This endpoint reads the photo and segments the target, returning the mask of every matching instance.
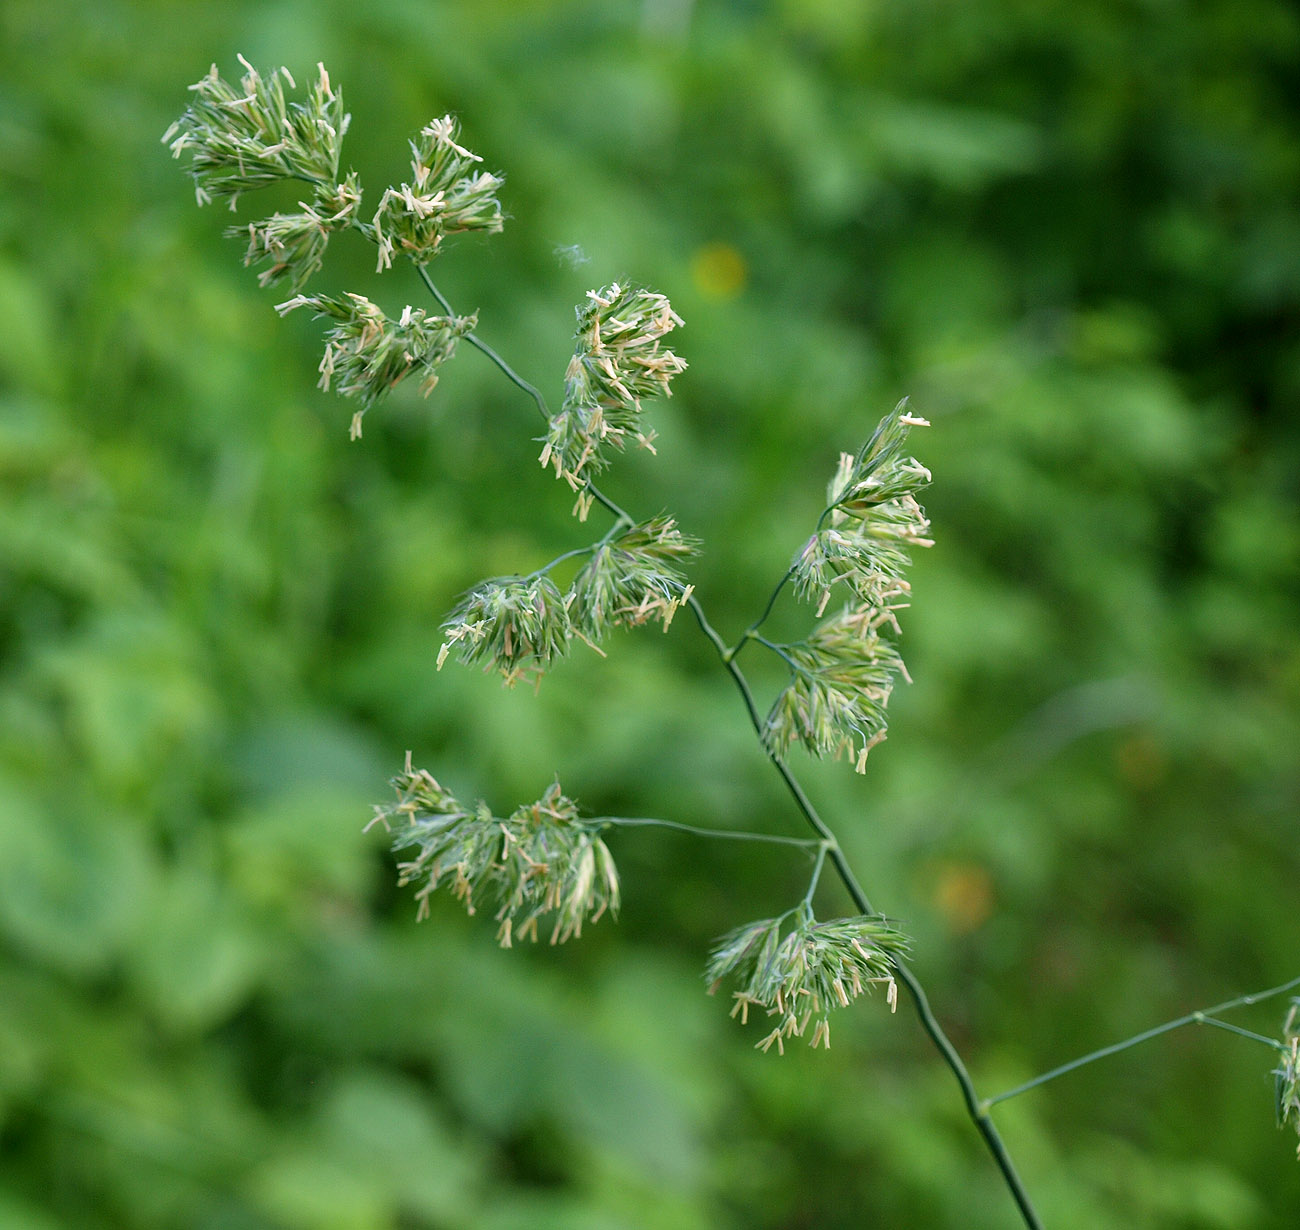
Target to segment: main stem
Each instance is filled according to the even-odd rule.
[[[894,973],[911,997],[921,1025],[958,1082],[967,1111],[986,1144],[1029,1230],[1042,1230],[1042,1225],[1008,1152],[988,1113],[989,1103],[980,1101],[964,1062],[934,1016],[921,983],[903,962],[894,962]],[[691,593],[686,602],[740,692],[749,717],[768,758],[777,771],[801,814],[822,841],[822,848],[856,907],[863,915],[876,913],[847,861],[833,831],[826,824],[785,762],[762,738],[762,721],[748,681],[735,659],[736,648],[728,647],[708,620],[698,599]],[[542,416],[549,421],[549,412],[542,392],[518,375],[494,349],[470,332],[464,340],[485,355],[514,384],[533,399]],[[592,497],[618,519],[632,522],[630,516],[589,481],[586,487]],[[449,302],[432,281],[424,265],[416,268],[427,289],[448,315],[455,315]],[[746,635],[750,636],[767,616],[789,573],[768,603],[768,609]]]
[[[935,1017],[921,983],[906,964],[896,960],[893,972],[910,994],[921,1025],[958,1082],[968,1114],[989,1149],[1027,1227],[1041,1230],[1041,1223],[998,1130],[988,1114],[988,1104],[981,1102],[963,1060]],[[769,759],[781,777],[800,812],[825,843],[825,849],[843,885],[859,911],[864,914],[876,913],[845,857],[832,830],[821,817],[782,757],[762,737],[762,721],[746,676],[735,661],[735,655],[710,624],[698,600],[692,595],[687,601],[706,637],[711,641],[740,692],[752,724]]]

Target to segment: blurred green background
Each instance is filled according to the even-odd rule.
[[[748,624],[815,519],[829,472],[901,395],[935,424],[913,442],[936,479],[927,502],[939,544],[917,563],[903,646],[914,677],[866,774],[796,762],[877,903],[915,935],[915,967],[986,1094],[1148,1025],[1295,975],[1300,749],[1300,19],[1285,0],[674,0],[5,2],[0,28],[0,1226],[388,1228],[1011,1227],[1016,1214],[911,1013],[866,1000],[834,1019],[834,1050],[763,1057],[699,979],[713,937],[797,901],[807,868],[781,851],[640,831],[616,837],[626,910],[566,949],[496,951],[490,922],[444,902],[418,927],[381,836],[360,831],[406,748],[456,791],[508,811],[559,778],[589,811],[798,833],[798,822],[691,621],[615,639],[608,662],[582,651],[531,693],[435,661],[440,617],[476,579],[537,564],[583,539],[565,490],[536,466],[532,407],[474,352],[464,349],[427,403],[406,389],[368,416],[364,441],[348,444],[349,405],[314,390],[319,325],[275,316],[215,207],[203,210],[159,139],[209,65],[328,66],[354,117],[345,152],[371,202],[408,173],[406,139],[435,114],[459,112],[466,142],[507,175],[505,235],[453,244],[432,271],[459,310],[480,310],[481,334],[554,398],[569,354],[573,307],[587,288],[626,275],[672,296],[690,369],[654,416],[661,449],[619,463],[608,488],[645,515],[667,508],[706,545],[693,579],[724,636]],[[1300,1218],[1295,1138],[1275,1131],[1268,1050],[1212,1030],[1185,1030],[1001,1106],[996,1117],[1049,1226],[1283,1228]],[[315,287],[364,291],[395,312],[422,292],[409,270],[377,277],[364,242],[342,237]],[[1276,1034],[1284,1002],[1233,1019]],[[293,203],[246,198],[243,219]],[[850,909],[828,882],[818,911]]]

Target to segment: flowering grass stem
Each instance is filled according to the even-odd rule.
[[[761,617],[730,647],[711,624],[699,600],[691,593],[685,599],[704,635],[714,647],[740,693],[751,722],[768,757],[805,820],[816,834],[817,861],[805,906],[810,899],[827,857],[856,908],[865,916],[877,913],[848,863],[833,831],[823,820],[784,758],[763,739],[764,723],[748,680],[734,659],[747,640],[756,640],[786,658],[782,648],[756,634],[796,569],[792,565],[773,592]],[[922,985],[902,961],[890,959],[893,974],[911,996],[920,1024],[959,1084],[968,1114],[983,1138],[1028,1230],[1040,1230],[1041,1223],[1005,1146],[987,1111],[993,1102],[979,1098],[965,1064],[933,1014]],[[486,357],[514,384],[533,400],[542,416],[549,421],[550,413],[543,394],[521,376],[491,347],[471,331],[463,339]],[[585,476],[582,485],[586,493],[621,522],[633,523],[633,518]],[[662,821],[642,821],[704,835],[769,840],[765,835],[718,832]],[[416,265],[420,277],[443,311],[454,317],[454,309],[421,265]],[[637,821],[604,819],[604,823],[630,824]],[[789,843],[811,844],[799,839],[787,839]]]
[[[898,960],[892,963],[895,977],[909,992],[922,1027],[959,1084],[967,1112],[985,1142],[1028,1230],[1041,1230],[1041,1222],[1000,1135],[988,1113],[989,1103],[980,1100],[963,1060],[934,1015],[922,985],[907,965]],[[822,848],[857,909],[864,915],[877,913],[849,865],[833,832],[821,817],[782,757],[763,741],[765,753],[781,777],[801,814],[823,841]],[[754,729],[761,739],[763,721],[746,677],[734,659],[735,653],[714,629],[694,595],[687,602],[705,635],[713,644],[740,693]]]
[[[1212,1025],[1283,1053],[1276,1077],[1278,1123],[1300,1122],[1300,998],[1293,1000],[1279,1041],[1219,1019],[1219,1014],[1300,988],[1300,978],[1184,1016],[1064,1064],[995,1097],[980,1099],[964,1062],[935,1017],[921,983],[904,962],[908,938],[873,908],[838,842],[785,760],[795,742],[820,757],[856,750],[856,771],[885,732],[885,707],[896,677],[908,678],[895,646],[898,611],[908,605],[910,548],[933,546],[918,495],[931,474],[904,450],[910,428],[928,425],[899,403],[856,454],[842,454],[815,529],[771,593],[758,617],[731,646],[714,628],[677,565],[698,547],[665,514],[640,524],[591,481],[629,441],[653,451],[654,431],[642,420],[642,399],[671,395],[670,383],[687,365],[663,340],[682,322],[663,295],[618,282],[586,293],[559,411],[475,332],[476,316],[458,317],[425,268],[449,235],[501,231],[505,217],[495,193],[504,181],[458,142],[454,117],[435,118],[411,141],[412,180],[386,190],[372,221],[360,219],[361,187],[354,172],[339,176],[340,145],[350,119],[322,64],[305,103],[289,100],[284,86],[297,87],[286,68],[265,79],[241,57],[244,75],[236,88],[213,70],[192,88],[196,99],[164,136],[176,158],[187,152],[200,204],[293,179],[311,187],[310,201],[237,230],[248,242],[244,263],[262,265],[261,285],[287,282],[296,293],[276,310],[308,306],[331,320],[320,385],[360,399],[350,433],[357,438],[365,410],[412,374],[427,394],[462,338],[532,400],[547,426],[540,461],[574,490],[579,521],[598,503],[615,522],[594,545],[565,552],[532,574],[483,581],[449,615],[439,667],[454,645],[463,661],[485,660],[511,682],[544,672],[578,637],[595,649],[606,630],[660,620],[666,630],[676,610],[687,605],[737,688],[761,745],[815,838],[710,829],[668,820],[606,817],[585,821],[555,782],[540,799],[500,818],[483,803],[467,808],[409,760],[395,782],[399,801],[376,810],[377,822],[401,821],[395,848],[418,850],[400,869],[403,883],[419,880],[421,909],[444,880],[472,914],[476,890],[497,900],[500,943],[536,936],[539,917],[553,917],[552,942],[562,942],[619,905],[618,873],[598,831],[607,827],[656,826],[701,836],[800,847],[815,861],[806,893],[794,910],[738,928],[720,941],[708,965],[713,991],[725,977],[741,979],[733,1016],[755,1007],[780,1020],[761,1048],[801,1035],[815,1021],[810,1045],[829,1045],[828,1011],[883,983],[892,1010],[898,981],[907,988],[921,1025],[958,1083],[967,1109],[1029,1230],[1042,1226],[989,1113],[993,1106],[1072,1071],[1189,1024]],[[378,247],[380,272],[405,254],[446,318],[407,306],[395,320],[362,296],[303,295],[300,288],[320,267],[331,233],[352,228]],[[751,640],[785,660],[792,677],[765,720],[736,658]],[[818,623],[803,641],[781,645],[759,634],[787,586],[815,607]],[[828,860],[859,913],[857,918],[818,921],[811,904]],[[547,575],[558,563],[590,555],[565,594]],[[833,596],[847,603],[822,619]]]

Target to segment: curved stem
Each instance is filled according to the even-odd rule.
[[[795,565],[791,564],[772,592],[761,614],[746,630],[738,642],[733,653],[737,653],[749,639],[758,639],[757,634],[758,630],[771,614],[780,595],[795,572]]]
[[[807,674],[806,669],[793,659],[788,652],[788,646],[781,645],[771,641],[755,632],[746,633],[745,639],[755,641],[779,657],[797,674]]]
[[[549,411],[543,394],[534,386],[516,373],[498,352],[478,337],[476,333],[471,332],[465,336],[464,340],[491,360],[511,382],[533,399],[543,418],[549,420]],[[425,266],[416,263],[417,272],[428,290],[447,314],[452,317],[456,314],[449,302],[430,277]]]
[[[1273,988],[1236,997],[1210,1008],[1196,1011],[1070,1061],[1007,1091],[986,1099],[984,1105],[988,1107],[1012,1098],[1095,1061],[1105,1058],[1182,1027],[1195,1024],[1216,1024],[1224,1028],[1226,1024],[1209,1019],[1225,1011],[1263,1001],[1300,986],[1300,976]]]

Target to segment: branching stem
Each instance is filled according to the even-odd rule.
[[[1121,1052],[1139,1044],[1188,1025],[1211,1024],[1238,1033],[1281,1049],[1279,1042],[1214,1019],[1223,1012],[1264,1001],[1300,986],[1300,976],[1281,985],[1262,991],[1242,995],[1207,1009],[1198,1010],[1073,1060],[1020,1085],[985,1100],[984,1105],[988,1107],[1017,1096],[1088,1064]]]

